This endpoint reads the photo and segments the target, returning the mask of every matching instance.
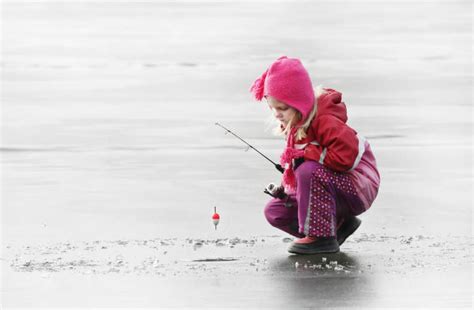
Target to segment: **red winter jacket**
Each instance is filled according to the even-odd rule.
[[[355,168],[359,162],[364,152],[364,139],[357,136],[357,132],[347,125],[347,111],[340,92],[332,89],[325,89],[325,93],[319,96],[317,103],[317,110],[316,115],[307,131],[307,137],[294,142],[294,148],[299,149],[304,149],[304,158],[308,160],[313,160],[321,163],[333,170],[341,172],[349,171]]]

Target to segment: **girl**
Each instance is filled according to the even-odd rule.
[[[298,238],[289,248],[289,253],[304,254],[330,253],[339,251],[339,247],[359,226],[361,222],[356,216],[367,210],[376,198],[380,181],[375,159],[368,142],[347,124],[347,111],[341,95],[337,90],[318,88],[315,95],[309,75],[299,59],[282,56],[275,61],[251,87],[251,91],[257,100],[265,98],[275,117],[280,122],[279,131],[286,136],[286,147],[280,158],[280,163],[284,170],[280,194],[284,189],[284,195],[275,195],[265,207],[265,215],[270,224]]]

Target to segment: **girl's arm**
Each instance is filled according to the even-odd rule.
[[[316,139],[320,145],[307,144],[303,158],[316,161],[338,172],[344,172],[350,170],[353,166],[359,151],[359,142],[356,131],[351,128],[341,120],[331,115],[321,115],[312,127],[316,136]]]

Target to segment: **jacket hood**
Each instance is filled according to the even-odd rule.
[[[317,117],[324,115],[330,115],[335,117],[346,123],[348,119],[346,106],[342,100],[342,93],[339,92],[333,89],[325,88],[325,92],[317,99],[318,104]]]

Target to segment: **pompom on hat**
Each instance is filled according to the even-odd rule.
[[[299,59],[282,56],[275,61],[253,84],[250,90],[253,94],[256,100],[260,101],[266,96],[270,96],[288,105],[302,113],[305,120],[313,108],[315,97],[311,80],[309,75]]]

